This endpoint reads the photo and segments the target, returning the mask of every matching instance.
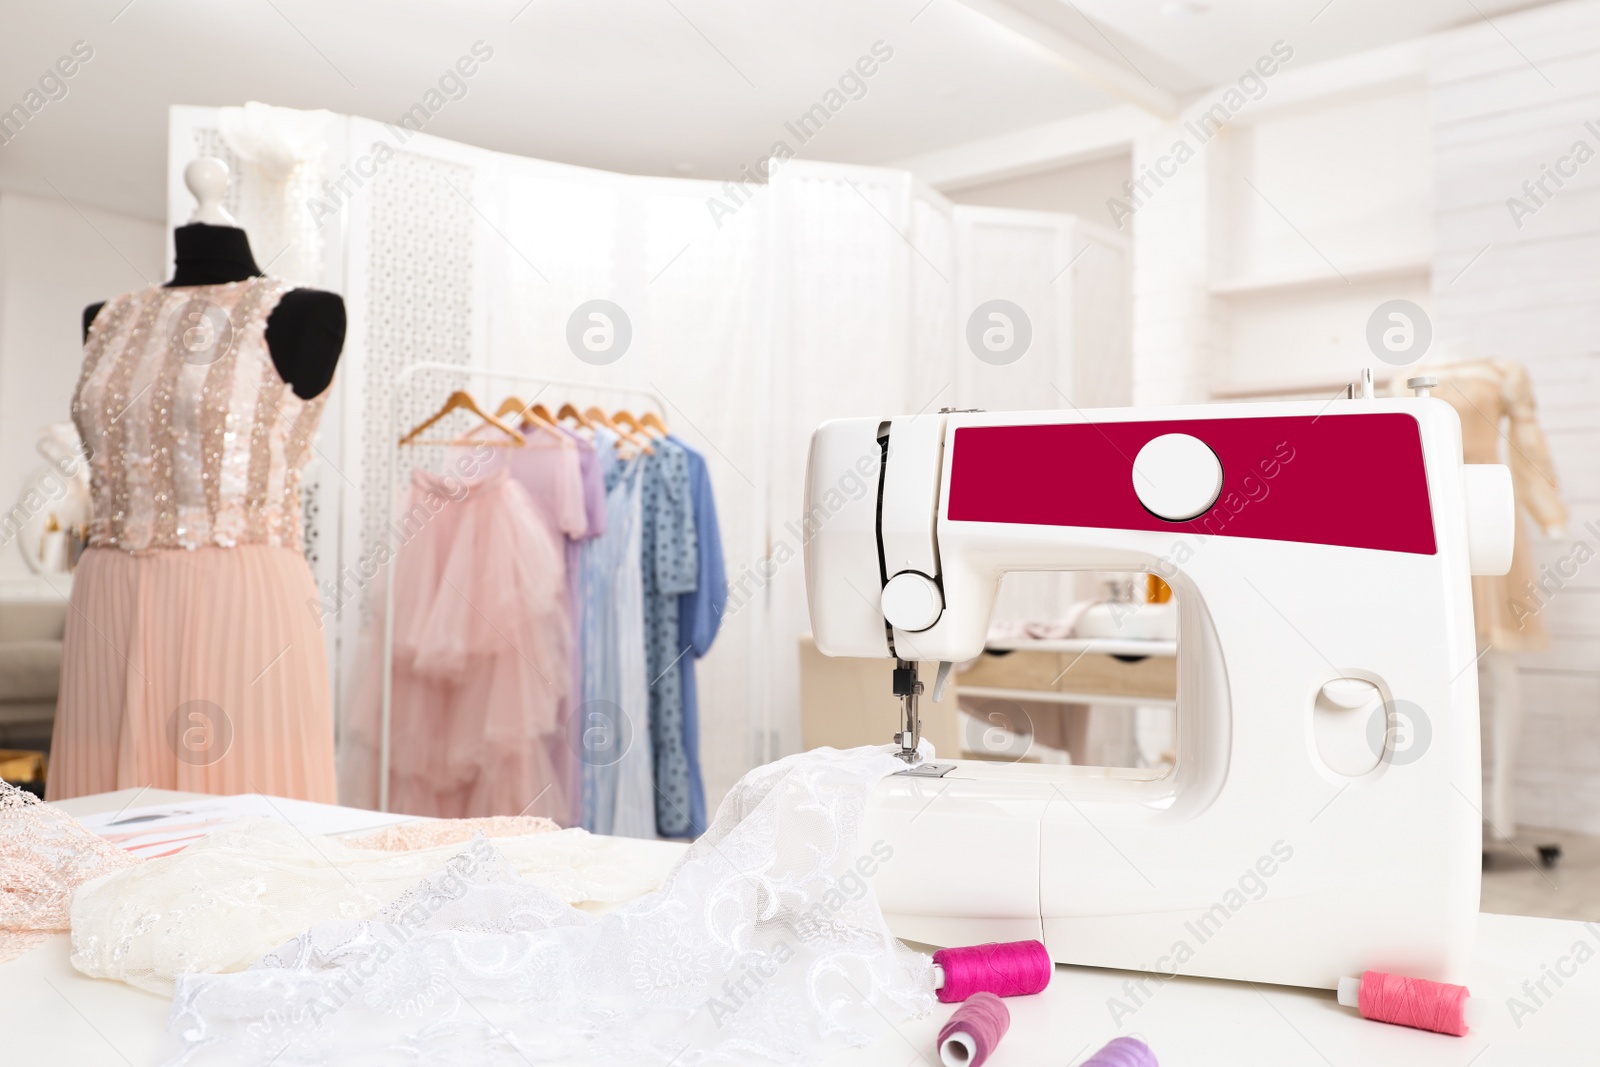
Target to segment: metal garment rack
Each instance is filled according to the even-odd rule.
[[[531,406],[546,389],[559,388],[597,395],[634,397],[649,401],[660,417],[666,414],[661,397],[653,391],[626,387],[609,386],[537,375],[483,370],[466,365],[433,361],[419,361],[406,367],[397,375],[390,398],[388,443],[384,500],[386,528],[393,519],[400,444],[399,407],[401,400],[409,396],[407,387],[419,373],[437,372],[524,386],[539,386],[538,392],[525,399]],[[391,756],[392,669],[394,610],[394,569],[400,545],[386,559],[384,598],[379,776],[379,811],[389,811],[389,776]]]

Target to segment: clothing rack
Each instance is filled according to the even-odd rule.
[[[438,372],[526,387],[537,386],[539,391],[526,399],[532,405],[546,389],[558,388],[596,395],[623,396],[647,401],[663,419],[666,413],[661,397],[651,390],[606,385],[527,374],[486,370],[465,365],[435,361],[419,361],[404,368],[396,377],[390,398],[386,476],[384,503],[386,520],[393,520],[400,445],[399,411],[402,400],[410,398],[408,387],[419,373]],[[398,550],[389,553],[385,565],[385,595],[382,643],[382,669],[378,797],[379,811],[388,812],[391,728],[394,603],[394,570],[398,554]]]

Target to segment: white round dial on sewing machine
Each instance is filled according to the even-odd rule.
[[[1156,437],[1145,444],[1134,459],[1132,479],[1137,496],[1142,505],[1153,514],[1168,521],[1185,521],[1195,518],[1210,509],[1219,496],[1223,480],[1222,466],[1214,452],[1201,440],[1188,434],[1171,433]]]
[[[916,632],[927,629],[937,621],[943,610],[942,594],[934,579],[917,571],[903,571],[893,576],[885,586],[881,594],[880,605],[886,620],[895,628],[909,632]]]

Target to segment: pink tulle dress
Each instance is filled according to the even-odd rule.
[[[417,815],[452,818],[540,814],[566,827],[577,820],[577,754],[570,741],[567,702],[571,681],[571,625],[566,601],[563,548],[537,513],[525,490],[502,469],[468,484],[416,471],[406,509],[394,524],[402,541],[395,564],[389,810]],[[351,703],[341,770],[341,798],[347,804],[376,807],[382,683],[381,615],[374,623],[371,659]]]

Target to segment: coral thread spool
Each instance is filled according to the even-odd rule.
[[[1160,1067],[1153,1052],[1144,1042],[1132,1037],[1118,1037],[1109,1042],[1079,1067]]]
[[[1005,943],[992,943],[975,946],[940,949],[934,953],[934,981],[937,998],[944,1003],[963,1002],[976,992],[985,991],[1003,997],[1035,994],[1047,988],[1053,974],[1054,966],[1044,945],[1036,940]]]
[[[1422,979],[1407,978],[1370,970],[1358,978],[1346,977],[1339,980],[1337,999],[1342,1006],[1357,1007],[1364,1018],[1458,1036],[1466,1035],[1470,1026],[1482,1026],[1486,1020],[1489,1005],[1483,999],[1471,997],[1466,987]]]
[[[1000,998],[992,993],[980,991],[964,1002],[940,1031],[938,1038],[938,1047],[941,1063],[946,1067],[981,1067],[1009,1029],[1009,1012]]]

